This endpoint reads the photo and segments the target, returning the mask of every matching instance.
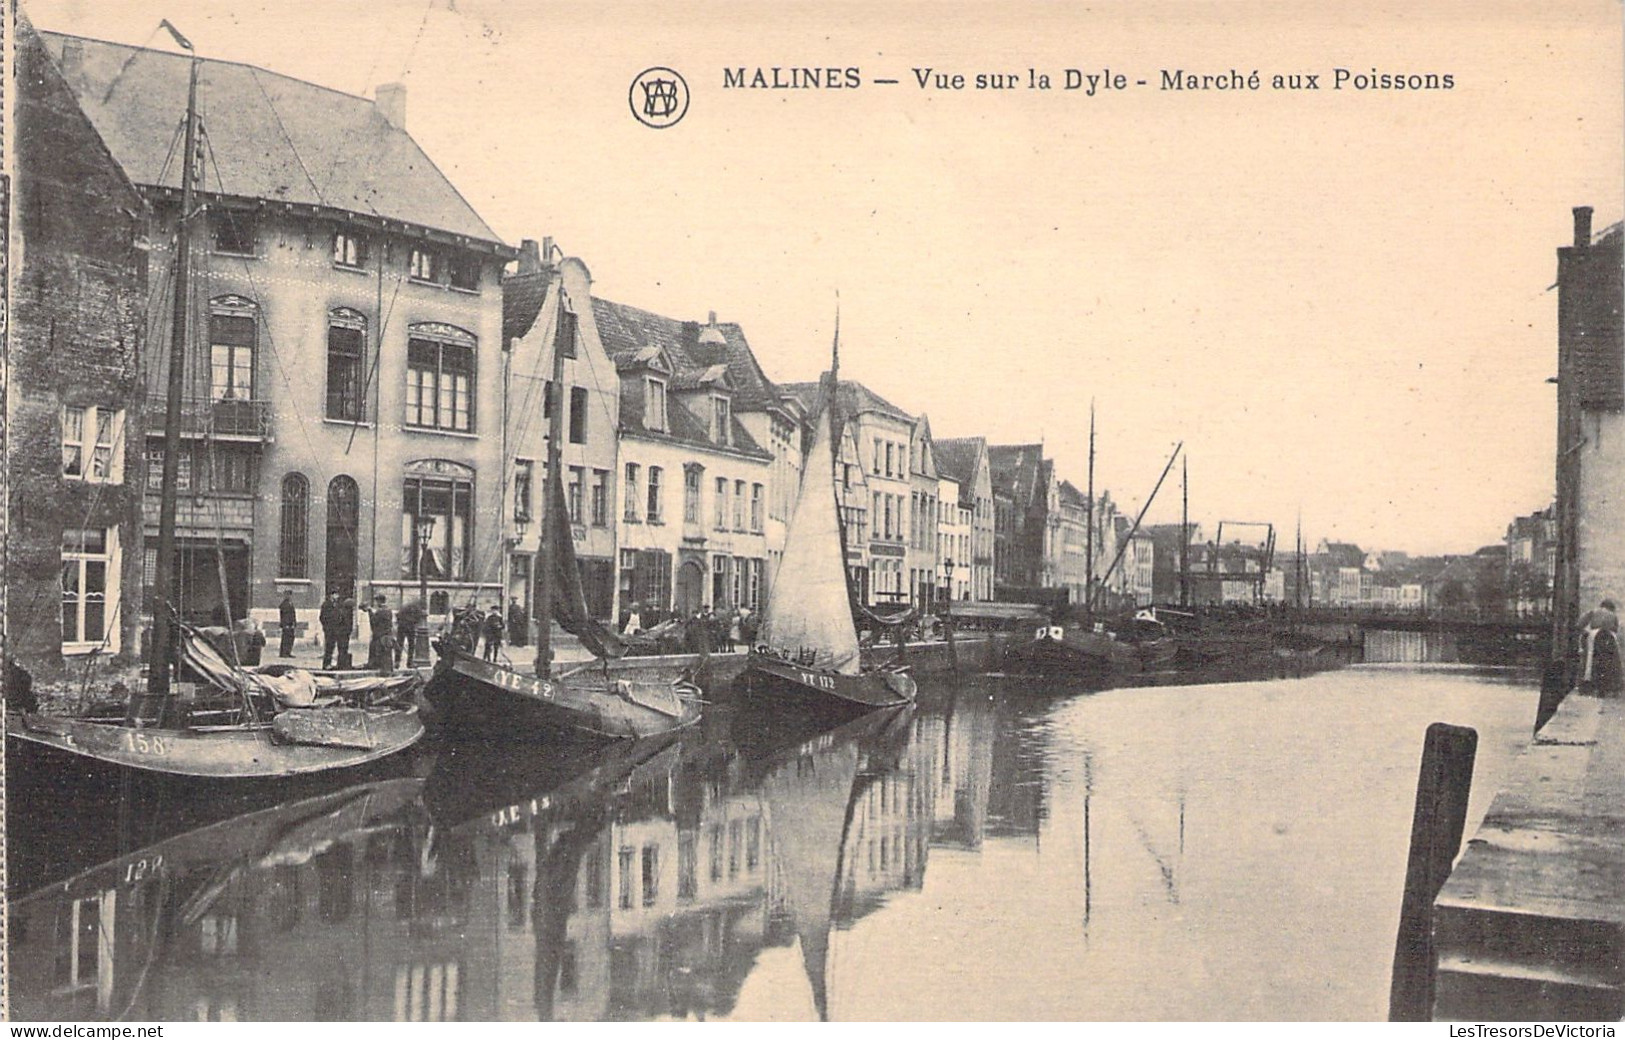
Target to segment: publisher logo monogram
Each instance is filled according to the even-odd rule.
[[[629,105],[634,116],[645,125],[658,130],[675,125],[685,116],[689,103],[689,88],[681,74],[667,67],[651,67],[638,74],[632,82],[629,92]]]

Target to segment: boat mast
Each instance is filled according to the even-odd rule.
[[[147,694],[152,697],[166,697],[170,691],[170,673],[178,634],[169,603],[174,571],[181,408],[185,384],[185,365],[189,303],[190,223],[194,215],[194,172],[196,160],[196,108],[199,61],[190,42],[166,19],[160,23],[183,49],[191,54],[183,154],[180,212],[177,227],[171,337],[169,354],[158,541],[155,564],[154,629],[148,664]]]
[[[849,604],[857,603],[849,563],[845,516],[840,494],[842,483],[836,469],[840,462],[841,454],[840,447],[841,441],[840,414],[838,408],[839,378],[839,299],[837,292],[829,388],[827,397],[828,421],[830,425],[832,489],[832,494],[835,500],[836,523],[839,539],[841,571],[846,582],[847,596]]]
[[[1189,534],[1188,507],[1188,455],[1182,461],[1182,507],[1181,540],[1179,550],[1179,601],[1182,608],[1189,607],[1189,583],[1188,556]]]
[[[1094,587],[1095,486],[1096,429],[1095,420],[1095,403],[1092,397],[1090,413],[1090,429],[1088,467],[1088,485],[1086,509],[1088,528],[1086,538],[1086,564],[1085,609],[1086,620],[1092,623],[1095,596]]]
[[[544,399],[550,409],[546,458],[546,500],[543,510],[535,580],[538,633],[535,674],[546,677],[550,672],[551,657],[552,589],[554,574],[554,547],[559,525],[565,518],[559,516],[555,505],[563,499],[562,490],[555,494],[555,483],[561,489],[561,442],[563,434],[563,393],[564,361],[567,351],[563,340],[567,325],[565,317],[568,300],[561,281],[556,316],[551,380],[544,392]],[[574,328],[568,330],[573,337]]]

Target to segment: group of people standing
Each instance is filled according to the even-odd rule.
[[[712,607],[698,611],[685,622],[683,636],[685,648],[690,653],[733,652],[738,648],[748,648],[753,644],[759,625],[756,615],[747,608],[742,607],[719,614]],[[623,635],[636,636],[646,631],[640,603],[632,602],[622,628]]]

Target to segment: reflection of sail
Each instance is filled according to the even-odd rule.
[[[791,916],[820,1020],[828,1020],[827,972],[830,935],[844,861],[863,754],[878,732],[887,732],[903,713],[883,709],[811,741],[767,773],[761,788],[771,819],[770,841],[780,878],[785,906]]]
[[[859,648],[849,599],[836,506],[831,449],[831,410],[826,407],[816,422],[814,444],[805,457],[807,461],[796,506],[789,523],[783,555],[775,575],[762,622],[759,642],[774,649],[793,653],[803,648],[816,649],[816,664],[846,676],[860,674]]]

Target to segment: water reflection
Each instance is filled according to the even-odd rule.
[[[1377,670],[1284,683],[1034,697],[989,685],[930,691],[919,709],[871,715],[836,728],[788,728],[718,711],[703,734],[593,754],[442,750],[430,775],[340,790],[199,829],[104,864],[12,904],[12,1016],[21,1019],[481,1020],[975,1018],[1381,1017],[1421,730],[1436,717],[1482,726],[1479,797],[1525,731],[1526,690],[1459,674],[1418,675]]]

